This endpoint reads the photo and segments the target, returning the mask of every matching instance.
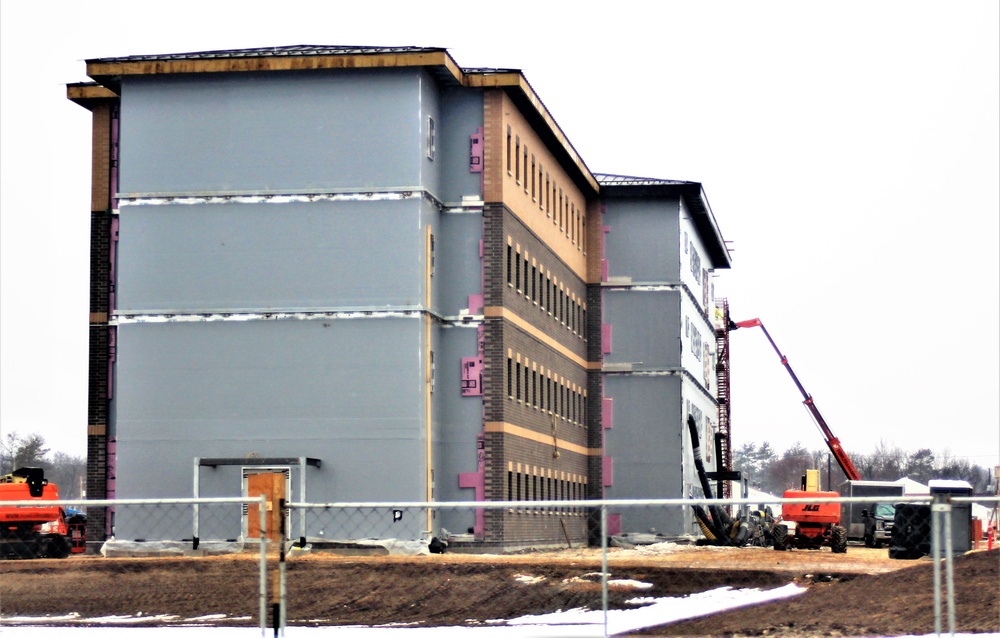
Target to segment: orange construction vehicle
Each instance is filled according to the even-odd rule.
[[[0,477],[0,558],[66,558],[73,550],[65,510],[57,504],[49,504],[59,499],[57,486],[46,481],[42,468],[19,468],[10,474]],[[37,501],[38,505],[6,505],[12,501]]]
[[[786,504],[782,505],[782,521],[775,525],[772,532],[775,550],[783,551],[791,547],[812,548],[829,545],[834,553],[845,553],[847,549],[847,528],[841,524],[841,509],[839,503],[819,502]],[[731,329],[746,327],[760,327],[803,397],[803,402],[819,428],[829,449],[848,479],[854,481],[862,479],[860,474],[819,411],[811,395],[806,391],[760,319],[756,318],[731,324]],[[841,496],[837,491],[819,491],[818,470],[808,470],[800,490],[786,490],[783,498],[815,498],[822,499],[837,498]]]

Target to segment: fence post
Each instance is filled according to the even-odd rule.
[[[603,625],[603,636],[607,638],[608,634],[608,585],[609,575],[608,571],[607,518],[607,508],[606,504],[602,502],[600,510],[600,526],[602,558],[602,603]]]
[[[945,518],[945,558],[946,590],[948,614],[949,632],[951,635],[955,635],[955,611],[953,567],[953,551],[952,526],[952,509],[949,496],[947,502],[943,507],[943,515]]]
[[[261,633],[262,638],[266,635],[267,605],[267,542],[266,523],[267,513],[266,509],[267,503],[267,498],[266,494],[261,494],[258,502],[259,514],[260,559],[259,570],[259,613]],[[250,530],[247,531],[249,536]]]
[[[280,498],[277,503],[268,502],[267,495],[262,495],[262,508],[269,504],[273,507],[270,514],[277,527],[278,565],[272,567],[270,575],[270,592],[266,597],[269,602],[274,636],[284,635],[285,622],[286,618],[285,613],[285,571],[286,541],[288,532],[286,519],[287,503],[285,498]],[[262,523],[261,532],[262,548],[267,541],[266,526]],[[261,516],[262,520],[267,517]]]
[[[194,503],[192,507],[193,511],[193,531],[192,550],[198,550],[200,541],[200,513],[198,504]],[[193,497],[196,499],[200,498],[200,458],[195,456],[194,461],[193,486]]]
[[[286,554],[288,533],[287,524],[287,516],[288,512],[287,503],[285,497],[279,500],[279,562],[279,590],[278,603],[280,631],[280,635],[284,637],[284,631],[286,623]]]
[[[936,494],[931,505],[931,544],[933,567],[933,577],[935,633],[939,636],[942,632],[941,587],[941,555],[942,535],[944,547],[946,588],[945,593],[947,599],[948,611],[949,633],[953,635],[955,631],[955,620],[952,539],[951,512],[950,499],[944,494]],[[942,531],[941,517],[945,517]]]

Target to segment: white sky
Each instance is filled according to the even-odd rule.
[[[988,467],[1000,463],[1000,14],[996,0],[855,2],[614,2],[556,12],[556,3],[382,2],[377,3],[265,2],[126,2],[82,3],[4,0],[0,11],[0,431],[41,432],[55,449],[85,455],[87,364],[90,121],[88,111],[65,100],[65,83],[86,80],[84,58],[295,44],[412,45],[448,47],[459,65],[521,68],[592,171],[702,181],[725,239],[733,241],[733,268],[716,279],[716,290],[728,296],[735,320],[761,317],[848,452],[869,453],[880,443],[910,451],[924,447]],[[733,333],[733,443],[770,441],[779,452],[798,441],[811,450],[824,447],[793,385],[758,329]]]

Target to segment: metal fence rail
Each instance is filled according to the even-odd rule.
[[[194,560],[230,551],[255,559],[225,563],[233,578],[247,579],[246,564],[256,570],[257,609],[253,615],[262,632],[283,633],[291,611],[292,624],[361,625],[420,623],[424,626],[448,625],[530,627],[534,634],[544,635],[546,623],[565,622],[569,616],[584,635],[611,636],[646,626],[631,619],[643,608],[667,609],[664,601],[681,596],[689,608],[705,603],[715,610],[726,607],[725,596],[742,597],[743,604],[799,593],[778,570],[765,570],[744,589],[720,595],[723,580],[704,569],[678,583],[670,553],[687,551],[698,540],[737,565],[745,557],[778,563],[782,554],[741,552],[774,552],[774,527],[764,529],[763,511],[814,503],[816,499],[678,499],[421,502],[342,502],[336,503],[270,502],[262,498],[200,498],[46,502],[65,508],[108,514],[112,540],[90,544],[89,553],[113,557],[172,555]],[[956,631],[954,556],[963,553],[969,531],[961,526],[971,503],[998,505],[1000,498],[937,496],[893,497],[907,515],[898,517],[887,552],[899,558],[931,557],[934,584],[926,593],[933,599],[935,632]],[[657,532],[624,534],[612,527],[610,512],[638,525],[657,520],[693,520],[696,507],[718,516],[722,507],[732,519],[732,535],[706,542],[693,522],[688,533],[666,536]],[[33,608],[31,596],[48,595],[19,588],[15,579],[2,578],[0,623]],[[486,543],[474,533],[479,523],[503,515],[523,541],[505,546]],[[843,559],[826,548],[811,555],[823,569],[835,572]],[[883,497],[842,497],[823,500],[869,506],[887,500]],[[0,570],[29,574],[35,561],[3,561]],[[313,589],[318,573],[340,584],[337,591]],[[447,552],[448,558],[383,559],[388,555],[427,555]],[[447,601],[457,610],[449,615],[435,612],[434,601]],[[155,608],[168,609],[173,592],[161,592]],[[7,507],[38,508],[38,501],[6,502]],[[75,561],[44,561],[46,571]],[[235,623],[233,608],[218,611]],[[873,551],[856,544],[847,552]],[[737,531],[749,522],[756,532]]]

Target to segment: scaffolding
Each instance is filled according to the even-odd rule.
[[[729,345],[730,319],[728,302],[727,298],[718,298],[716,302],[715,318],[716,350],[716,396],[718,407],[718,427],[716,438],[719,452],[717,471],[732,471],[732,453],[730,419],[730,368]],[[724,493],[723,498],[732,498],[732,486],[730,481],[725,481],[724,486]]]

